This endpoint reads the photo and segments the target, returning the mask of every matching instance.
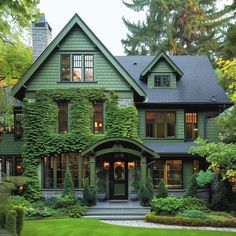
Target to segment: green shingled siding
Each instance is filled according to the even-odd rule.
[[[108,60],[100,51],[96,51],[91,41],[76,27],[63,41],[61,45],[51,54],[39,68],[26,85],[29,92],[41,89],[69,88],[104,88],[108,90],[123,91],[131,92],[130,86],[126,80],[122,76]],[[60,53],[66,53],[66,49],[67,50],[80,53],[94,53],[94,82],[78,83],[66,83],[60,82]]]
[[[207,140],[210,142],[216,142],[220,141],[219,138],[219,129],[217,123],[217,118],[212,118],[207,120]]]
[[[2,134],[0,144],[0,155],[21,155],[21,149],[23,142],[19,141],[14,141],[14,134]]]
[[[160,59],[162,60],[159,60],[155,66],[153,67],[151,71],[154,72],[168,72],[166,73],[170,72],[174,72],[173,68],[170,66],[168,62],[167,63],[164,59]]]
[[[205,113],[203,112],[198,112],[198,136],[202,138],[205,138],[205,133],[204,128],[205,124],[203,123],[205,123],[204,118],[205,120],[204,116],[205,118]]]
[[[191,178],[193,174],[193,161],[191,160],[183,160],[183,187],[186,189],[190,183]]]
[[[175,111],[176,113],[176,139],[180,139],[184,140],[184,110],[169,110],[171,111]],[[139,110],[139,132],[140,138],[146,141],[149,140],[155,140],[157,139],[150,138],[146,138],[146,128],[145,113],[148,111],[159,111],[157,110]],[[160,140],[159,138],[158,142],[178,142],[181,140]],[[166,110],[159,110],[162,111],[168,111]]]

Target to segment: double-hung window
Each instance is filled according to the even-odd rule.
[[[61,57],[61,81],[64,82],[92,82],[94,79],[94,55],[90,54],[62,54]]]
[[[98,134],[103,133],[104,128],[103,119],[104,121],[103,112],[103,103],[101,102],[95,102],[93,106],[94,106],[94,110],[93,125],[93,130],[95,134]]]
[[[176,113],[171,111],[167,111],[169,112],[146,112],[146,137],[159,138],[171,138],[175,137],[176,133]]]

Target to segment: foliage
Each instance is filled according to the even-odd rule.
[[[11,210],[7,213],[6,217],[6,221],[5,226],[6,230],[7,230],[13,234],[14,235],[16,235],[16,212],[15,210]]]
[[[196,178],[198,186],[202,187],[206,186],[206,185],[211,183],[214,179],[216,175],[215,173],[210,170],[205,171],[201,170],[198,173]]]
[[[166,215],[174,215],[178,212],[182,205],[181,200],[174,197],[168,197],[166,198],[153,198],[152,202],[151,203],[151,207],[153,211],[157,214]]]
[[[235,43],[236,39],[236,24],[232,24],[229,28],[227,33],[226,36],[224,43],[223,54],[224,59],[229,59],[236,58],[236,47]]]
[[[143,181],[140,182],[139,196],[140,204],[143,206],[148,206],[150,202],[151,198],[152,199],[150,194],[148,190],[145,182]]]
[[[225,180],[221,180],[217,185],[217,187],[213,194],[212,200],[210,205],[211,209],[219,211],[235,211],[236,209],[236,195],[232,190],[232,184]]]
[[[16,231],[17,235],[20,235],[22,231],[24,222],[24,218],[25,214],[24,212],[24,208],[19,206],[15,206],[14,209],[16,212]]]
[[[193,55],[206,54],[211,57],[218,53],[223,44],[223,40],[225,36],[225,31],[229,22],[233,17],[234,9],[230,6],[225,6],[222,10],[218,10],[215,6],[216,4],[216,0],[204,1],[199,1],[179,0],[175,1],[169,0],[164,1],[160,0],[132,0],[128,2],[123,1],[127,7],[137,12],[146,12],[146,16],[145,21],[131,22],[123,18],[124,23],[129,31],[127,38],[122,40],[126,53],[130,55],[141,54],[149,54],[156,55],[159,50],[169,51],[175,55],[182,55],[189,54]]]
[[[236,227],[236,221],[232,219],[224,220],[204,219],[194,218],[178,217],[180,216],[175,217],[171,216],[160,216],[156,215],[153,213],[148,213],[145,217],[145,221],[149,222],[165,224],[172,225],[194,226],[203,226],[222,227]]]
[[[82,206],[78,204],[71,206],[67,208],[66,208],[64,212],[66,216],[74,218],[78,218],[82,217],[85,213],[85,208]]]
[[[45,207],[35,208],[29,208],[27,211],[27,216],[30,217],[37,217],[41,218],[50,217],[54,215],[55,211],[49,207],[43,206]]]
[[[96,191],[94,189],[90,188],[89,184],[89,180],[87,179],[85,179],[83,194],[83,200],[86,206],[92,206],[96,204]]]
[[[139,173],[137,168],[134,168],[133,180],[132,184],[133,190],[134,192],[138,192],[140,188],[140,173]]]
[[[180,217],[193,218],[203,219],[207,219],[209,218],[207,214],[201,211],[197,210],[185,210],[185,211],[178,213],[177,217],[178,216]]]
[[[168,190],[165,185],[165,183],[163,177],[160,181],[157,194],[156,197],[157,198],[164,198],[168,197]]]
[[[203,201],[198,198],[194,197],[183,197],[185,198],[180,198],[181,204],[181,208],[178,210],[181,212],[187,210],[197,210],[205,212],[209,212],[209,210],[206,206],[206,205]]]
[[[184,197],[190,197],[188,196],[192,197],[195,197],[197,194],[198,186],[196,178],[196,175],[193,175],[191,178],[189,186],[188,186],[184,195]]]
[[[137,129],[132,128],[127,124],[126,128],[121,126],[124,125],[124,116],[120,116],[115,112],[116,110],[125,109],[126,113],[130,111],[135,114],[128,119],[128,123],[137,123],[136,121],[138,116],[136,108],[132,107],[128,108],[118,108],[117,100],[113,101],[115,95],[114,94],[109,98],[108,93],[102,89],[56,89],[54,90],[44,90],[36,92],[35,101],[30,103],[26,98],[24,102],[24,111],[25,117],[23,126],[24,130],[23,161],[24,171],[24,175],[31,178],[30,179],[27,184],[27,190],[26,194],[27,198],[33,201],[40,199],[41,195],[37,172],[38,165],[42,157],[47,156],[70,152],[80,152],[83,150],[94,141],[96,136],[92,132],[91,126],[93,117],[93,102],[98,101],[102,101],[107,102],[106,109],[106,135],[110,137],[119,135],[122,137],[128,137],[135,138],[138,132]],[[60,134],[56,133],[57,107],[57,101],[68,101],[70,104],[70,123],[69,132],[66,134]],[[113,115],[117,116],[114,120],[112,119]],[[105,136],[100,136],[101,138]]]
[[[32,207],[31,203],[22,196],[16,195],[15,196],[11,196],[10,199],[11,204],[15,206],[18,206],[26,208],[24,209],[30,208]]]
[[[199,138],[195,141],[198,145],[199,146],[191,147],[189,151],[192,154],[196,154],[206,158],[207,162],[211,163],[210,164],[209,168],[216,172],[221,174],[224,179],[230,179],[235,182],[236,178],[236,170],[235,172],[236,166],[236,154],[235,156],[236,150],[236,144],[215,143],[208,143],[204,140]]]
[[[65,175],[63,187],[62,197],[68,196],[73,199],[74,198],[75,198],[74,188],[74,184],[73,183],[72,178],[69,167],[68,162],[67,165]]]
[[[106,169],[102,168],[98,171],[97,176],[97,180],[98,178],[97,185],[97,192],[102,192],[102,193],[106,191],[105,175],[105,170]]]
[[[153,180],[152,178],[150,169],[148,169],[147,177],[146,180],[145,179],[147,189],[150,195],[150,200],[152,199],[154,195],[154,191]]]
[[[64,195],[66,196],[56,199],[55,202],[54,206],[56,209],[61,208],[66,208],[75,204],[76,202],[75,198],[73,196],[73,198],[69,195]]]

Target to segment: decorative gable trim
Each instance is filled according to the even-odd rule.
[[[184,74],[180,68],[173,62],[169,56],[162,51],[162,52],[159,53],[147,66],[143,71],[141,74],[141,78],[143,78],[156,64],[161,58],[164,58],[171,67],[178,73],[179,77],[180,77]]]
[[[73,26],[77,24],[90,39],[106,57],[113,65],[117,70],[126,80],[135,91],[141,96],[146,96],[145,92],[143,90],[137,83],[120,64],[110,52],[102,43],[97,37],[89,28],[85,23],[79,16],[78,14],[75,14],[71,19],[61,31],[49,45],[37,59],[23,76],[12,89],[12,95],[16,97],[21,91],[25,85],[25,84],[31,77],[40,66],[52,52],[59,44],[67,34],[72,28]]]

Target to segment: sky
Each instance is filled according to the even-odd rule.
[[[41,12],[45,14],[46,19],[53,31],[52,32],[53,38],[57,35],[66,24],[73,16],[76,12],[96,35],[102,42],[111,52],[114,55],[124,55],[123,47],[121,43],[121,39],[126,37],[126,35],[128,32],[122,20],[123,15],[127,19],[134,21],[141,20],[145,18],[145,13],[137,13],[132,10],[128,9],[122,2],[122,0],[40,0],[39,8]]]

